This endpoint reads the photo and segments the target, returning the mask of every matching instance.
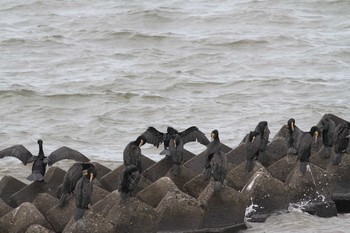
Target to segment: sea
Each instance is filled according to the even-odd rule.
[[[271,139],[292,116],[298,127],[306,131],[318,122],[324,114],[331,113],[350,121],[350,1],[346,0],[175,0],[150,0],[146,1],[130,0],[99,1],[85,0],[1,0],[0,9],[0,150],[22,143],[33,155],[38,153],[37,139],[43,139],[46,156],[63,145],[79,151],[91,159],[113,169],[122,161],[122,153],[127,143],[133,141],[151,125],[163,133],[170,126],[182,131],[194,125],[209,137],[212,130],[217,129],[222,143],[234,148],[250,130],[254,129],[258,121],[268,121]],[[330,218],[320,218],[302,212],[297,208],[293,208],[287,213],[272,216],[264,223],[248,223],[250,229],[241,232],[348,232],[350,225],[350,214],[343,214]],[[0,179],[7,174],[24,181],[31,171],[30,165],[25,166],[15,157],[0,158]],[[142,149],[143,154],[156,161],[163,157],[158,153],[162,150],[147,143]],[[186,149],[196,154],[202,152],[206,147],[196,142],[185,144]],[[69,162],[62,161],[54,165],[69,168]]]

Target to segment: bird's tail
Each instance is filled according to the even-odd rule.
[[[60,198],[58,206],[61,207],[63,207],[65,205],[68,195],[68,193],[64,193],[66,192],[62,193],[62,194]]]
[[[321,152],[322,157],[325,158],[329,158],[330,156],[330,147],[323,147],[322,151]]]
[[[32,174],[27,177],[27,180],[32,181],[43,181],[44,179],[43,175],[38,171],[33,171]]]
[[[222,187],[222,183],[219,181],[215,181],[214,192],[219,192],[220,191]]]
[[[308,162],[300,162],[299,168],[301,173],[305,174],[305,173],[307,169]]]
[[[211,167],[207,167],[207,169],[206,167],[204,173],[205,179],[205,180],[209,180],[211,177]]]
[[[246,164],[247,172],[253,171],[252,170],[254,166],[253,160],[249,159],[248,159]]]
[[[332,165],[339,165],[341,161],[341,155],[342,154],[339,153],[335,154],[335,155],[332,160]]]
[[[296,155],[297,154],[297,150],[293,147],[289,147],[291,148],[288,148],[287,153],[287,155]]]
[[[77,207],[76,208],[74,216],[75,221],[76,221],[82,218],[85,212],[85,208],[81,208]]]
[[[260,151],[259,155],[258,156],[258,161],[263,165],[265,165],[267,160],[266,156],[266,152],[264,151]]]
[[[180,174],[180,165],[176,163],[173,163],[173,167],[174,175],[177,176]]]

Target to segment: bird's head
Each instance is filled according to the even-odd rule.
[[[320,134],[321,133],[319,128],[317,126],[313,126],[312,128],[311,126],[310,133],[312,136],[313,137],[315,138],[315,144],[317,141],[318,137]]]
[[[145,140],[144,136],[140,135],[136,140],[136,144],[140,147],[144,145],[146,142],[146,138]]]
[[[37,142],[40,146],[44,143],[43,142],[40,138]]]
[[[295,125],[295,119],[294,118],[290,118],[287,123],[288,124],[288,128],[292,131],[294,131]]]
[[[84,170],[83,171],[83,176],[87,176],[85,177],[89,178],[89,181],[92,182],[92,180],[96,178],[97,174],[97,173],[94,167],[89,167],[88,169]]]
[[[256,131],[250,131],[249,135],[248,138],[249,136],[249,141],[252,142],[254,142],[255,139],[257,135],[258,135],[260,134]]]
[[[212,131],[211,134],[211,139],[214,140],[218,138],[219,137],[219,133],[217,129],[216,129]]]

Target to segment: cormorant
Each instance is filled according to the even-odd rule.
[[[312,140],[314,137],[314,143],[317,143],[317,139],[320,132],[319,128],[315,126],[312,126],[309,132],[305,132],[301,134],[298,140],[298,146],[297,144],[298,152],[298,159],[300,162],[300,172],[305,173],[309,160],[310,155],[311,157]]]
[[[332,161],[332,165],[338,165],[341,161],[341,155],[346,152],[347,149],[349,145],[349,141],[350,135],[349,133],[350,129],[350,123],[348,122],[341,122],[335,129],[335,130],[333,142],[333,146],[335,154],[335,155]]]
[[[92,181],[96,176],[97,174],[93,166],[88,168],[89,169],[83,170],[82,176],[78,181],[76,185],[74,190],[74,194],[76,206],[75,216],[74,217],[76,221],[80,219],[84,214],[85,210],[88,209],[88,205],[90,204],[93,190],[93,186]]]
[[[206,180],[209,180],[211,176],[212,168],[211,161],[215,153],[219,153],[220,151],[221,142],[220,141],[218,129],[217,131],[216,129],[211,132],[211,138],[212,140],[207,146],[206,154],[205,159],[205,172],[204,170]]]
[[[260,143],[260,139],[261,139],[258,132],[256,131],[250,131],[246,138],[245,144],[247,161],[246,166],[247,172],[250,172],[253,168],[254,165],[253,160],[257,158],[259,154]]]
[[[90,163],[74,163],[67,171],[64,177],[63,182],[58,188],[58,194],[60,194],[59,207],[63,207],[69,194],[73,193],[77,183],[82,176],[83,176],[83,172],[84,170],[88,170],[90,168],[94,168],[94,165]]]
[[[333,145],[333,140],[335,129],[335,123],[330,117],[327,113],[321,120],[317,126],[320,130],[322,135],[323,148],[321,153],[324,158],[329,158],[331,153],[331,148]]]
[[[132,196],[132,191],[136,188],[138,183],[140,179],[140,175],[139,171],[135,165],[128,165],[130,166],[126,166],[122,172],[119,179],[118,191],[121,193],[121,197],[124,198],[128,196]]]
[[[260,122],[259,122],[254,131],[258,132],[260,137],[260,143],[258,159],[259,160],[261,164],[265,165],[267,160],[266,155],[266,150],[269,138],[270,130],[269,130],[267,121],[262,121]]]
[[[169,150],[170,154],[173,164],[173,171],[175,176],[179,175],[180,173],[180,165],[182,164],[183,160],[183,142],[181,138],[178,134],[175,134],[171,136],[169,142]]]
[[[61,147],[54,151],[47,157],[44,155],[43,146],[43,141],[39,139],[37,142],[39,146],[39,152],[37,156],[33,156],[30,151],[29,151],[22,145],[15,145],[0,151],[0,159],[6,156],[10,156],[18,158],[25,165],[29,163],[33,162],[32,169],[32,174],[27,177],[28,180],[33,181],[43,181],[46,170],[47,165],[51,166],[56,162],[65,159],[70,159],[82,162],[89,162],[89,159],[79,152],[70,148],[65,146]]]
[[[290,118],[287,123],[288,128],[288,132],[286,136],[287,148],[287,155],[289,156],[296,155],[297,157],[297,145],[298,139],[302,133],[302,132],[295,124],[295,120],[294,118]]]
[[[136,140],[129,143],[125,148],[123,152],[123,158],[124,164],[125,166],[134,165],[138,169],[139,173],[141,173],[143,169],[142,166],[141,155],[142,157],[141,149],[140,147],[144,145],[146,143],[146,139],[142,136],[144,135],[140,135]]]

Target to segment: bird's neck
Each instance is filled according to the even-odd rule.
[[[42,144],[40,144],[39,147],[39,152],[38,156],[43,157],[44,157],[44,153]]]

